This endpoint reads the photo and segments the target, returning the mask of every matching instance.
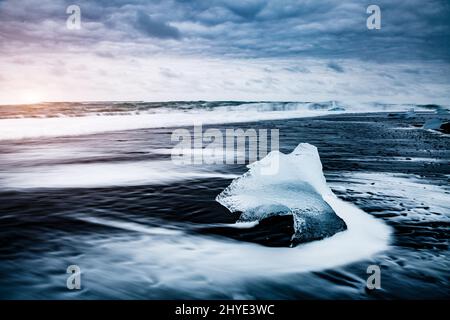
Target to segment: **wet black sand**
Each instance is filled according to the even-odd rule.
[[[164,285],[164,279],[154,279],[151,269],[143,272],[139,262],[113,257],[106,263],[101,250],[92,250],[96,246],[126,243],[130,238],[141,237],[140,232],[115,225],[91,222],[89,218],[118,221],[146,227],[163,227],[208,237],[224,237],[271,247],[288,247],[293,225],[289,217],[272,218],[251,229],[233,229],[214,225],[235,222],[238,216],[230,213],[213,199],[230,183],[230,179],[194,179],[176,182],[141,185],[94,188],[9,189],[4,187],[0,191],[0,298],[64,299],[77,298],[263,298],[288,299],[311,298],[353,299],[388,298],[431,298],[446,299],[450,297],[448,244],[450,233],[450,135],[421,129],[421,124],[437,115],[431,113],[418,113],[412,118],[405,118],[402,113],[390,115],[386,113],[324,116],[313,118],[213,126],[217,128],[278,128],[280,132],[280,150],[289,153],[301,142],[307,142],[318,147],[328,183],[339,197],[354,204],[393,227],[392,248],[370,259],[329,270],[295,274],[275,279],[244,279],[238,288],[218,288],[211,282],[211,290],[188,292]],[[42,166],[81,163],[117,163],[125,161],[168,160],[170,155],[155,154],[154,150],[173,146],[170,141],[171,129],[147,129],[85,136],[17,141],[0,141],[0,173]],[[90,258],[94,251],[97,255],[99,270],[109,263],[114,264],[113,270],[106,270],[108,281],[91,278],[86,269],[86,288],[77,293],[68,292],[65,286],[65,268],[70,264]],[[15,156],[20,149],[38,149],[43,146],[88,148],[100,153],[71,159],[56,159],[49,156],[37,159]],[[365,288],[366,269],[369,264],[379,264],[382,270],[382,290],[371,291]],[[241,165],[217,166],[211,169],[225,173],[242,174],[246,169]],[[449,115],[438,115],[449,121]]]

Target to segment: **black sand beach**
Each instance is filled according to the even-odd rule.
[[[78,172],[71,169],[73,165],[111,165],[170,160],[170,155],[156,150],[171,148],[171,129],[145,129],[77,136],[0,141],[0,242],[8,244],[0,247],[0,298],[5,299],[123,299],[221,298],[292,299],[307,298],[330,299],[412,298],[449,299],[449,257],[448,249],[450,218],[450,135],[438,131],[421,129],[426,120],[438,117],[448,122],[450,115],[431,112],[417,112],[408,118],[404,112],[327,115],[321,117],[219,125],[213,128],[278,128],[280,133],[280,151],[289,153],[302,141],[318,147],[328,185],[338,197],[354,205],[393,228],[389,248],[368,259],[328,269],[282,273],[276,276],[249,273],[251,261],[229,261],[221,268],[201,265],[204,257],[222,259],[222,247],[214,243],[230,243],[236,248],[290,250],[296,255],[296,248],[291,248],[292,216],[268,218],[253,228],[240,229],[224,226],[236,222],[240,215],[231,213],[215,201],[215,197],[231,183],[231,175],[240,175],[246,171],[245,165],[219,165],[191,169],[214,174],[209,178],[193,174],[182,180],[166,180],[158,178],[139,185],[119,185],[126,168],[113,169],[118,186],[70,187],[70,182]],[[65,286],[65,268],[71,264],[78,264],[83,270],[83,289],[78,292],[68,292]],[[367,265],[380,265],[382,273],[382,290],[369,291],[366,287]],[[44,187],[63,171],[62,183]],[[266,256],[267,261],[276,269],[277,256]],[[170,176],[170,167],[161,166],[160,171]],[[204,250],[201,241],[211,242],[210,249]],[[184,251],[169,251],[172,245]],[[45,171],[57,167],[62,171]]]

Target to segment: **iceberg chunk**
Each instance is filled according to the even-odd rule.
[[[248,166],[249,171],[237,178],[221,193],[216,197],[217,201],[231,211],[241,213],[239,222],[258,221],[276,215],[292,215],[295,232],[292,237],[293,243],[299,243],[326,238],[346,229],[346,224],[334,211],[324,199],[328,197],[335,197],[331,190],[327,185],[323,174],[321,161],[316,147],[306,143],[300,143],[291,154],[284,154],[278,151],[273,151],[260,161],[255,162]],[[270,175],[264,174],[262,169],[276,165],[278,169]]]
[[[422,128],[424,129],[428,129],[435,130],[440,129],[441,125],[442,125],[442,121],[441,120],[437,118],[432,118],[434,119],[430,119],[425,122]]]

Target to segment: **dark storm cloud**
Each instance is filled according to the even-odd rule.
[[[368,2],[359,0],[325,0],[321,1],[303,0],[212,0],[208,1],[170,0],[136,0],[122,1],[118,0],[42,1],[37,6],[35,1],[27,0],[17,1],[8,0],[0,2],[0,51],[13,50],[35,43],[43,50],[63,49],[68,45],[80,47],[95,47],[100,42],[114,43],[119,48],[123,42],[140,44],[144,41],[151,41],[153,52],[178,54],[183,53],[205,56],[231,56],[248,58],[269,57],[308,57],[334,59],[356,58],[366,60],[395,61],[433,59],[450,60],[450,3],[446,0],[411,0],[403,2],[380,0],[374,2],[381,7],[382,19],[382,30],[367,30],[366,25]],[[83,28],[78,33],[65,29],[65,8],[74,2],[81,7]],[[136,50],[136,46],[120,47],[121,54],[144,54],[143,49]]]
[[[226,2],[223,4],[231,11],[237,15],[246,19],[252,19],[256,17],[266,5],[268,1],[252,0],[242,0],[244,1]]]
[[[147,14],[142,12],[137,12],[136,23],[137,28],[147,35],[151,37],[166,39],[170,38],[177,39],[181,38],[181,35],[178,29],[169,25],[166,23],[161,21],[157,21],[153,19]]]
[[[329,62],[327,65],[328,68],[334,71],[339,73],[343,73],[344,71],[343,67],[337,63],[335,62]]]
[[[307,73],[311,73],[311,71],[307,68],[299,66],[297,66],[293,65],[293,66],[286,67],[283,69],[289,72],[296,73],[301,73],[305,74]]]

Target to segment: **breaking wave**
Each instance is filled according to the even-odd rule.
[[[329,114],[371,112],[394,111],[404,112],[414,108],[418,111],[423,110],[440,112],[447,109],[441,106],[431,105],[399,105],[372,103],[368,104],[351,104],[332,101],[319,103],[302,102],[173,102],[157,103],[137,102],[65,103],[49,103],[13,106],[0,106],[0,139],[14,139],[47,137],[68,136],[150,128],[189,126],[197,124],[220,124],[321,116]]]

